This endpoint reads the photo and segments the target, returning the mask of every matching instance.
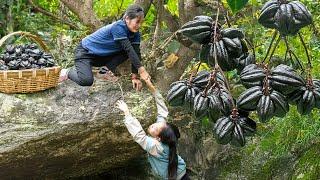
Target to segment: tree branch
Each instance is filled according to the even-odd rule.
[[[32,6],[34,10],[43,14],[52,18],[69,26],[73,29],[80,29],[79,27],[72,23],[68,21],[66,21],[53,14],[50,12],[49,12],[42,8],[36,5],[35,4],[33,1],[34,0],[28,0],[28,3]]]
[[[94,10],[93,9],[93,0],[84,0],[84,3],[83,1],[75,0],[59,0],[63,3],[78,17],[83,24],[90,27],[94,29],[97,29],[103,25],[102,21],[99,20],[95,14]]]
[[[179,24],[178,17],[172,15],[168,9],[164,8],[163,9],[163,19],[168,26],[168,27],[171,32],[175,32],[176,31],[180,28]]]
[[[183,22],[181,24],[185,23],[186,22],[185,11],[185,5],[184,0],[179,0],[178,4],[179,14],[180,21]]]
[[[147,11],[148,13],[150,7],[152,3],[152,0],[135,0],[134,3],[137,4],[138,4],[142,7],[143,7],[145,14],[147,14]]]
[[[163,4],[163,0],[158,0],[157,4],[156,2],[157,14],[156,25],[154,33],[153,40],[152,50],[155,54],[155,52],[158,46],[159,38],[159,37],[161,33],[161,29],[162,15],[164,7]]]
[[[185,11],[189,12],[193,12],[191,13],[189,13],[185,14],[186,18],[185,16],[186,20],[185,18],[186,21],[192,20],[195,14],[199,14],[199,10],[196,6],[194,0],[186,0],[185,3]]]

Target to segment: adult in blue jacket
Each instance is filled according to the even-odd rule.
[[[105,66],[107,67],[104,78],[113,81],[117,79],[113,74],[117,66],[119,65],[128,59],[130,59],[132,64],[132,73],[131,77],[134,88],[140,91],[142,84],[139,78],[138,74],[140,75],[141,79],[146,80],[150,78],[149,74],[141,64],[141,60],[140,45],[141,37],[139,29],[144,19],[144,13],[143,8],[138,5],[134,4],[128,7],[122,19],[101,28],[84,38],[75,50],[75,66],[69,69],[62,69],[59,81],[61,82],[67,79],[69,79],[75,82],[81,86],[92,86],[94,79],[92,71],[92,66],[96,66],[98,67]]]

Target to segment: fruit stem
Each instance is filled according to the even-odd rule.
[[[226,9],[226,13],[224,14],[226,22],[228,26],[228,27],[232,27],[231,26],[230,20],[228,15],[228,11]],[[218,1],[218,3],[219,3],[219,2]]]
[[[232,119],[237,119],[239,116],[238,109],[237,108],[233,108],[231,114]]]
[[[268,65],[266,64],[267,65],[263,65],[264,71],[265,69],[266,76],[263,81],[263,94],[265,95],[269,95],[270,93],[270,89],[268,80],[270,75],[270,71]]]
[[[194,75],[193,71],[190,75],[188,83],[189,85],[193,79]]]
[[[287,56],[289,52],[289,48],[287,47],[285,54],[284,62],[285,61],[286,63],[287,60]],[[291,60],[292,62],[292,59]]]
[[[247,38],[243,39],[246,41],[252,50],[254,58],[256,57],[255,50],[255,48],[252,42]]]
[[[305,71],[302,65],[302,64],[296,54],[291,50],[290,51],[290,57],[291,55],[292,54],[298,63],[303,73]],[[291,58],[292,58],[292,57],[291,56]]]
[[[281,37],[279,36],[272,51],[269,58],[269,63],[271,59],[272,58],[275,51],[281,39]],[[263,62],[264,62],[264,61],[263,60]]]
[[[225,88],[227,88],[226,91],[228,92],[229,96],[229,97],[233,97],[230,91],[230,87],[229,82],[225,76],[223,71],[219,65],[216,65],[215,67],[215,71],[216,69],[219,73],[220,72],[224,79],[224,81],[227,87]],[[236,107],[234,102],[232,98],[231,100],[233,107]]]
[[[291,60],[293,60],[292,55],[293,55],[295,59],[298,63],[303,73],[304,71],[304,69],[299,59],[296,55],[291,49],[287,39],[285,36],[284,38],[283,38],[287,48],[287,52],[285,53],[289,52],[289,57],[290,55]],[[288,54],[284,55],[287,56],[287,55]],[[286,61],[286,56],[285,59]]]
[[[301,42],[302,42],[303,46],[305,50],[308,61],[308,65],[310,69],[310,72],[312,68],[311,59],[309,55],[307,47],[305,43],[301,34],[300,35],[300,31],[298,34]]]
[[[197,68],[194,72],[194,70],[190,73],[189,82],[190,84],[191,82],[196,74],[197,74],[201,65],[201,61],[199,61]]]
[[[281,4],[287,4],[288,3],[287,0],[278,0],[278,3]]]
[[[220,10],[218,5],[217,7],[217,11],[215,23],[214,28],[214,43],[213,41],[214,45],[214,50],[215,54],[214,52],[215,58],[214,56],[215,60],[215,64],[218,64],[217,57],[216,49],[217,35],[217,27]]]
[[[216,73],[215,68],[210,74],[209,80],[204,90],[204,94],[206,98],[207,94],[207,93],[210,87],[211,87],[215,84],[216,78]]]
[[[202,63],[200,62],[202,61],[200,61],[198,66],[196,70],[196,74],[197,74],[199,70]]]
[[[276,30],[273,35],[272,39],[270,43],[265,57],[262,62],[263,63],[267,58],[271,49],[273,43],[278,33]]]
[[[310,86],[310,87],[312,90],[314,86],[313,85],[312,75],[311,72],[312,70],[308,68],[307,71],[307,85]]]

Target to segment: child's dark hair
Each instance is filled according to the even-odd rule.
[[[178,138],[180,138],[180,133],[177,127],[174,125],[170,123],[167,123],[167,126],[161,131],[159,135],[161,142],[169,146],[169,156],[168,175],[168,179],[171,180],[175,180],[177,177],[178,160],[177,149],[176,145],[177,147]]]
[[[125,12],[123,16],[123,18],[128,17],[129,19],[133,19],[137,17],[144,17],[144,12],[143,8],[139,5],[137,4],[133,4],[129,6],[128,7]]]

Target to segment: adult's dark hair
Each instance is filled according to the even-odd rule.
[[[130,20],[135,18],[138,17],[144,17],[144,11],[142,7],[140,5],[136,4],[131,4],[133,5],[129,5],[125,12],[123,16],[123,18],[128,17]]]
[[[180,133],[177,127],[174,125],[170,123],[167,123],[167,126],[161,131],[159,135],[160,139],[161,142],[169,146],[169,155],[168,174],[168,179],[170,180],[174,180],[178,177],[177,176],[178,158],[176,146],[177,146],[178,138],[180,138]]]

